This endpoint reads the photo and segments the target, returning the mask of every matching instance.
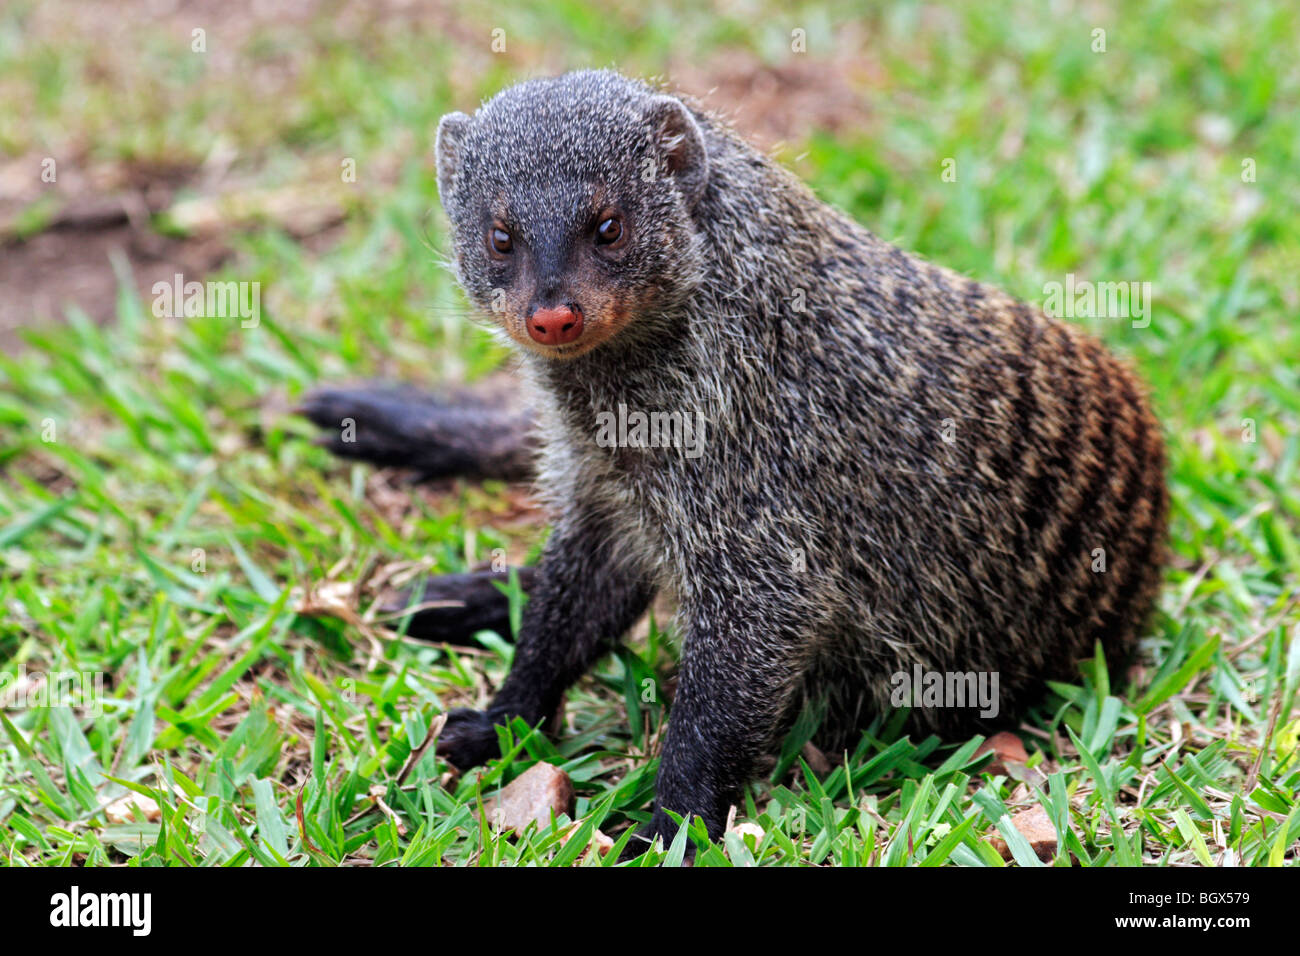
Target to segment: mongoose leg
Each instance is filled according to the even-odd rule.
[[[511,638],[508,597],[497,585],[507,582],[509,571],[499,572],[482,570],[458,574],[435,575],[399,592],[383,602],[379,610],[386,615],[399,615],[409,608],[416,608],[405,632],[409,636],[429,641],[459,645],[472,645],[474,634],[484,630],[494,631],[507,639]],[[535,582],[535,567],[521,566],[516,569],[521,590],[530,594]]]
[[[411,386],[372,386],[318,389],[306,395],[297,411],[325,430],[317,441],[338,456],[417,471],[423,479],[460,477],[528,481],[534,471],[531,409],[511,406],[507,397],[463,391],[441,395],[426,394]],[[507,579],[503,573],[474,572],[432,577],[394,596],[381,609],[390,615],[431,602],[460,602],[417,610],[408,625],[407,634],[426,640],[468,645],[477,631],[492,630],[510,638],[508,599],[494,584]],[[520,568],[520,585],[526,593],[533,585],[533,568]]]
[[[652,599],[652,586],[630,555],[620,550],[620,541],[595,509],[573,509],[559,521],[547,542],[523,616],[516,653],[510,674],[486,711],[463,709],[451,712],[436,749],[462,771],[498,755],[495,726],[518,716],[533,726],[555,713],[566,689],[640,617]]]
[[[759,615],[729,595],[712,593],[682,610],[685,625],[680,672],[659,767],[653,820],[639,835],[648,840],[660,835],[669,844],[679,827],[664,811],[670,809],[688,821],[696,815],[704,818],[711,840],[721,837],[730,804],[737,799],[742,785],[751,777],[755,762],[778,731],[799,672],[797,648],[807,637],[803,629],[768,615]],[[645,850],[635,839],[628,846],[629,854]],[[754,600],[753,607],[774,607],[769,602]]]
[[[442,396],[423,393],[411,386],[363,386],[316,390],[307,395],[297,411],[325,430],[317,441],[338,456],[415,470],[424,478],[458,477],[526,480],[532,477],[534,447],[531,437],[532,413],[529,409],[508,407],[504,402],[466,391]]]

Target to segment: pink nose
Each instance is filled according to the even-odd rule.
[[[529,336],[536,342],[547,345],[559,345],[572,343],[581,336],[583,328],[583,318],[581,310],[564,305],[537,310],[525,321]]]

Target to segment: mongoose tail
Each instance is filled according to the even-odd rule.
[[[412,386],[376,385],[319,389],[307,394],[296,411],[324,430],[317,442],[337,455],[378,465],[411,469],[424,479],[459,477],[515,481],[533,478],[536,451],[532,410],[498,391],[462,390],[441,395],[425,393]]]

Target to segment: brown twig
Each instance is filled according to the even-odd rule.
[[[1258,753],[1245,782],[1244,793],[1249,794],[1255,787],[1265,754],[1271,742],[1280,713],[1285,681],[1279,681],[1275,689],[1274,697],[1266,732]]]

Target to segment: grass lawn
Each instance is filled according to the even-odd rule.
[[[1170,446],[1172,564],[1138,661],[1120,686],[1095,662],[1052,692],[1021,728],[1031,771],[992,774],[974,741],[900,738],[890,714],[818,775],[804,761],[797,729],[768,777],[751,786],[724,843],[702,846],[696,865],[1007,865],[1054,865],[1297,865],[1300,861],[1300,202],[1300,22],[1290,1],[1055,4],[1016,0],[950,6],[753,3],[714,13],[696,5],[534,3],[390,10],[310,2],[284,18],[256,20],[252,3],[132,22],[114,6],[14,0],[0,10],[0,181],[11,199],[0,259],[21,256],[54,228],[78,190],[176,171],[173,195],[136,225],[179,254],[206,236],[227,249],[211,278],[261,283],[261,320],[158,318],[118,252],[118,278],[92,307],[33,308],[0,358],[0,767],[0,861],[10,865],[613,865],[590,847],[648,817],[665,705],[641,702],[642,677],[669,678],[676,654],[670,619],[651,620],[571,691],[559,736],[514,728],[505,758],[458,780],[428,746],[430,725],[448,707],[482,705],[508,669],[512,646],[498,638],[459,652],[406,639],[366,613],[381,578],[466,570],[502,549],[515,561],[535,559],[545,526],[522,488],[458,482],[412,488],[402,475],[338,461],[310,442],[314,430],[290,410],[315,385],[378,378],[432,385],[481,379],[508,359],[471,318],[440,256],[446,240],[430,155],[437,119],[525,76],[596,64],[670,79],[729,113],[823,195],[893,242],[1033,301],[1065,278],[1151,283],[1151,323],[1076,318],[1136,365],[1150,385]],[[539,760],[566,769],[578,795],[573,819],[510,837],[479,818],[480,802]],[[25,706],[60,671],[101,678],[98,707]],[[1038,803],[1059,833],[1055,858],[1040,862],[1009,818]],[[640,862],[674,862],[698,831]],[[808,53],[790,52],[794,28],[806,30]],[[40,180],[45,157],[58,161],[57,182]]]

